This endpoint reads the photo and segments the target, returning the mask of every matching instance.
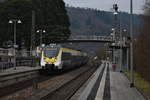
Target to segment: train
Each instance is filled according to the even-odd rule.
[[[42,49],[40,65],[42,66],[42,70],[50,72],[53,71],[67,70],[72,69],[78,67],[87,63],[89,58],[87,54],[88,53],[81,52],[80,50],[76,50],[68,48],[62,47],[61,45],[51,44],[46,46]]]

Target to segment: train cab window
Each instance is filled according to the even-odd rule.
[[[56,48],[49,48],[50,49],[47,49],[44,51],[44,55],[49,58],[56,57],[58,54],[58,49]]]
[[[71,54],[69,53],[63,52],[62,55],[62,60],[69,60],[71,58]]]

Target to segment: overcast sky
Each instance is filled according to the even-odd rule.
[[[66,3],[72,6],[79,7],[86,7],[93,8],[97,8],[101,10],[111,11],[109,10],[111,9],[113,4],[116,3],[119,5],[119,9],[122,11],[124,11],[129,12],[130,2],[130,0],[64,0],[65,2]],[[133,0],[134,2],[134,13],[141,13],[143,12],[142,8],[143,10],[143,6],[145,2],[145,0]]]

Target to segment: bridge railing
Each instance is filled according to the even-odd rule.
[[[69,40],[97,40],[100,41],[98,40],[105,41],[112,41],[112,37],[110,36],[89,36],[81,35],[79,36],[70,36]]]

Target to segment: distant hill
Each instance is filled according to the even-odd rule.
[[[106,35],[110,34],[112,28],[114,23],[114,17],[112,12],[102,11],[94,9],[84,8],[80,8],[69,7],[65,8],[67,9],[70,20],[71,26],[70,28],[73,36],[75,34],[90,35],[94,34],[97,35]],[[130,15],[128,13],[122,12],[121,15],[121,19],[122,27],[129,30],[130,19]],[[137,29],[140,29],[138,28],[142,22],[140,15],[134,15],[134,33],[138,33]]]
[[[70,21],[71,25],[70,28],[72,35],[105,35],[109,35],[111,33],[111,29],[113,25],[114,21],[114,17],[112,12],[102,11],[94,9],[77,8],[71,7],[66,7]],[[88,54],[93,55],[98,55],[96,53],[99,49],[103,47],[103,44],[99,43],[76,43],[72,45],[78,49],[88,52]],[[121,13],[122,19],[122,27],[128,29],[128,31],[130,26],[129,20],[130,22],[130,15],[127,13],[123,12]],[[134,15],[134,31],[135,35],[138,35],[138,31],[140,24],[141,26],[142,21],[140,17],[140,15]]]

